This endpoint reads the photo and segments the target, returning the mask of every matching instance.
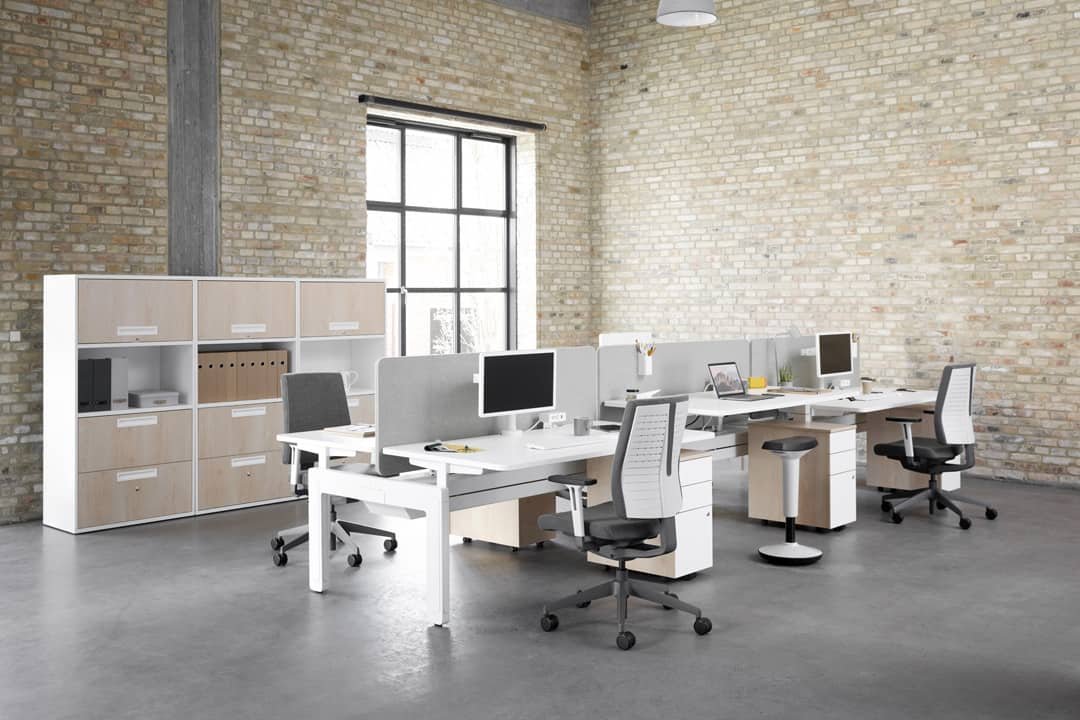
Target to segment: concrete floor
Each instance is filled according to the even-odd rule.
[[[728,478],[715,489],[715,568],[674,588],[683,598],[703,606],[715,625],[711,636],[697,637],[687,616],[640,605],[630,606],[637,647],[627,654],[614,648],[613,604],[606,599],[585,610],[562,611],[559,631],[544,635],[537,624],[541,601],[601,580],[605,574],[562,546],[516,553],[484,544],[452,545],[452,620],[449,629],[430,628],[422,619],[422,521],[403,525],[398,553],[384,556],[379,539],[365,539],[363,567],[349,570],[340,554],[333,559],[333,592],[320,596],[307,591],[307,554],[293,551],[288,568],[272,567],[267,543],[273,529],[303,521],[304,506],[297,503],[75,537],[33,524],[0,528],[0,717],[5,718],[575,718],[1042,718],[1080,718],[1080,492],[969,480],[967,490],[998,505],[1002,517],[961,532],[952,518],[917,513],[897,527],[882,520],[877,492],[860,490],[860,521],[840,534],[802,536],[827,552],[817,566],[792,570],[767,566],[755,560],[755,547],[781,538],[781,531],[746,520],[744,483]]]

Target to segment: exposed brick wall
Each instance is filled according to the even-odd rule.
[[[0,523],[41,516],[41,339],[42,274],[61,272],[164,273],[167,264],[166,89],[165,0],[112,0],[32,2],[0,1]],[[21,331],[21,341],[9,343],[9,330]]]
[[[716,337],[847,328],[862,333],[862,365],[868,373],[894,383],[931,386],[948,360],[975,360],[979,366],[977,393],[980,470],[1007,478],[1080,486],[1080,304],[1080,88],[1080,6],[1075,1],[1009,2],[919,1],[719,2],[719,22],[708,29],[674,30],[654,24],[655,3],[594,0],[590,58],[593,69],[594,301],[598,330],[651,329],[665,338]]]
[[[390,2],[263,0],[222,0],[222,274],[363,274],[364,268],[365,207],[364,109],[356,100],[362,93],[542,122],[549,126],[538,138],[538,320],[539,342],[544,345],[581,344],[592,339],[589,287],[588,189],[585,116],[588,108],[587,34],[582,28],[508,9],[484,0]]]

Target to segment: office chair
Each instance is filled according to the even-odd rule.
[[[984,507],[986,519],[993,520],[999,515],[993,507],[975,499],[939,489],[940,473],[963,471],[975,465],[975,444],[971,412],[975,369],[975,364],[955,364],[944,367],[938,390],[935,409],[923,411],[934,418],[935,438],[912,437],[912,425],[921,422],[922,418],[887,417],[886,421],[900,423],[904,440],[874,445],[874,454],[899,461],[906,470],[929,475],[929,483],[926,489],[898,491],[884,495],[881,507],[883,512],[890,512],[892,521],[898,524],[902,522],[904,511],[921,501],[928,501],[930,514],[934,513],[935,505],[939,510],[949,509],[960,517],[959,526],[966,531],[972,523],[957,506],[956,502]],[[949,462],[962,456],[960,463]]]
[[[676,550],[675,514],[681,509],[682,497],[679,473],[680,451],[688,404],[687,396],[631,400],[625,408],[613,463],[611,483],[612,501],[586,508],[584,494],[585,488],[598,482],[582,475],[555,475],[548,479],[568,488],[571,511],[540,516],[538,523],[541,528],[572,536],[581,552],[594,552],[619,563],[614,579],[544,606],[540,626],[549,633],[558,627],[558,618],[552,611],[573,606],[584,609],[594,600],[611,596],[616,598],[618,626],[617,647],[629,651],[637,640],[626,628],[628,598],[632,596],[694,615],[693,629],[700,635],[706,635],[713,626],[699,608],[679,600],[675,594],[661,590],[658,585],[628,578],[627,560],[664,555]],[[658,546],[645,542],[659,536]]]
[[[281,377],[281,393],[283,405],[284,432],[301,432],[351,424],[346,394],[341,374],[331,372],[288,373]],[[334,550],[338,541],[351,550],[346,560],[351,568],[362,564],[362,557],[353,534],[360,534],[384,537],[384,549],[389,553],[397,548],[396,536],[393,532],[338,519],[335,505],[332,501],[330,549]],[[302,452],[287,444],[283,448],[283,462],[291,466],[291,477],[297,497],[308,493],[304,481],[307,470],[317,464],[318,456],[309,452]],[[307,524],[278,532],[270,539],[274,565],[281,567],[288,563],[287,551],[308,541]]]

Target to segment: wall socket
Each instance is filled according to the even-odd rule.
[[[558,423],[566,422],[566,412],[554,412],[548,414],[546,418],[545,425],[549,427],[557,424]]]

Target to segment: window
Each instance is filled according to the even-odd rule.
[[[511,298],[514,264],[512,163],[515,147],[513,138],[420,124],[371,118],[367,127],[367,277],[387,281],[387,353],[413,355],[505,350],[514,347]]]

